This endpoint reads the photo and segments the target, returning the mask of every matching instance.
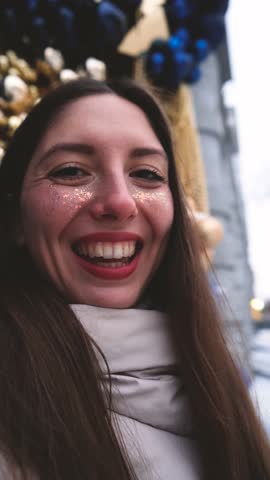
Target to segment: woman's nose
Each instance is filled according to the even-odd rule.
[[[133,218],[138,214],[136,202],[131,193],[125,180],[123,179],[117,179],[109,178],[100,183],[98,191],[96,191],[92,201],[91,210],[92,215],[97,219],[107,219],[123,221]]]

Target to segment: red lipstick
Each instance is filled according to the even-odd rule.
[[[130,263],[117,267],[111,267],[108,263],[108,266],[100,265],[96,263],[92,263],[74,252],[77,261],[82,268],[89,273],[99,278],[107,280],[120,280],[128,277],[136,270],[140,256],[140,251],[137,251]],[[141,246],[143,243],[141,237],[134,233],[128,232],[96,232],[82,237],[78,240],[77,240],[75,245],[84,242],[84,243],[99,242],[108,242],[113,243],[117,242],[132,241],[140,242]]]
[[[118,267],[109,267],[111,266],[106,267],[91,263],[80,257],[75,254],[77,261],[84,270],[97,277],[108,280],[119,280],[124,279],[128,277],[135,271],[139,261],[140,253],[139,251],[132,261],[127,265],[122,266]]]

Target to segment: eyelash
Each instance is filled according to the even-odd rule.
[[[83,169],[75,166],[70,165],[59,169],[51,173],[49,177],[56,178],[62,178],[75,181],[79,178],[88,175]],[[130,176],[134,178],[138,178],[145,181],[156,182],[165,182],[165,178],[162,176],[160,174],[156,169],[152,168],[142,168],[131,173]],[[80,173],[78,176],[78,171]]]
[[[155,182],[156,181],[160,182],[164,182],[165,180],[163,176],[161,176],[159,172],[153,168],[142,168],[142,169],[132,172],[131,177],[138,176],[136,177],[147,181],[151,181]],[[146,175],[146,178],[143,176]]]
[[[74,166],[70,165],[59,169],[55,171],[50,174],[50,177],[57,178],[63,178],[63,177],[71,179],[71,178],[75,178],[82,177],[86,174],[81,168]],[[80,175],[78,175],[70,174],[70,171],[82,172],[84,172]],[[69,171],[69,175],[68,173]]]

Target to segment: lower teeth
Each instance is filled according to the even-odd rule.
[[[126,266],[132,261],[133,257],[126,258],[122,258],[122,259],[117,261],[103,260],[96,258],[91,258],[84,256],[79,255],[82,256],[80,257],[92,264],[103,267],[116,268]]]
[[[99,261],[94,263],[98,266],[114,268],[125,266],[130,262],[127,261],[123,261],[113,262],[107,263],[109,262],[104,263],[106,262]]]

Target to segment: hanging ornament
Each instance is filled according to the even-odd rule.
[[[60,82],[62,83],[66,83],[70,81],[75,80],[78,78],[78,74],[74,71],[71,69],[63,69],[60,73]]]
[[[25,99],[28,94],[28,89],[26,84],[21,78],[16,75],[12,75],[8,74],[4,79],[4,87],[5,97],[9,99],[11,101],[21,101]]]
[[[91,57],[90,57],[86,60],[85,64],[87,73],[89,74],[90,78],[92,78],[99,81],[104,81],[106,78],[106,67],[105,63],[95,58]]]
[[[47,47],[44,51],[44,58],[46,61],[55,72],[60,72],[64,67],[64,59],[62,53],[58,50],[55,49],[51,47]]]

